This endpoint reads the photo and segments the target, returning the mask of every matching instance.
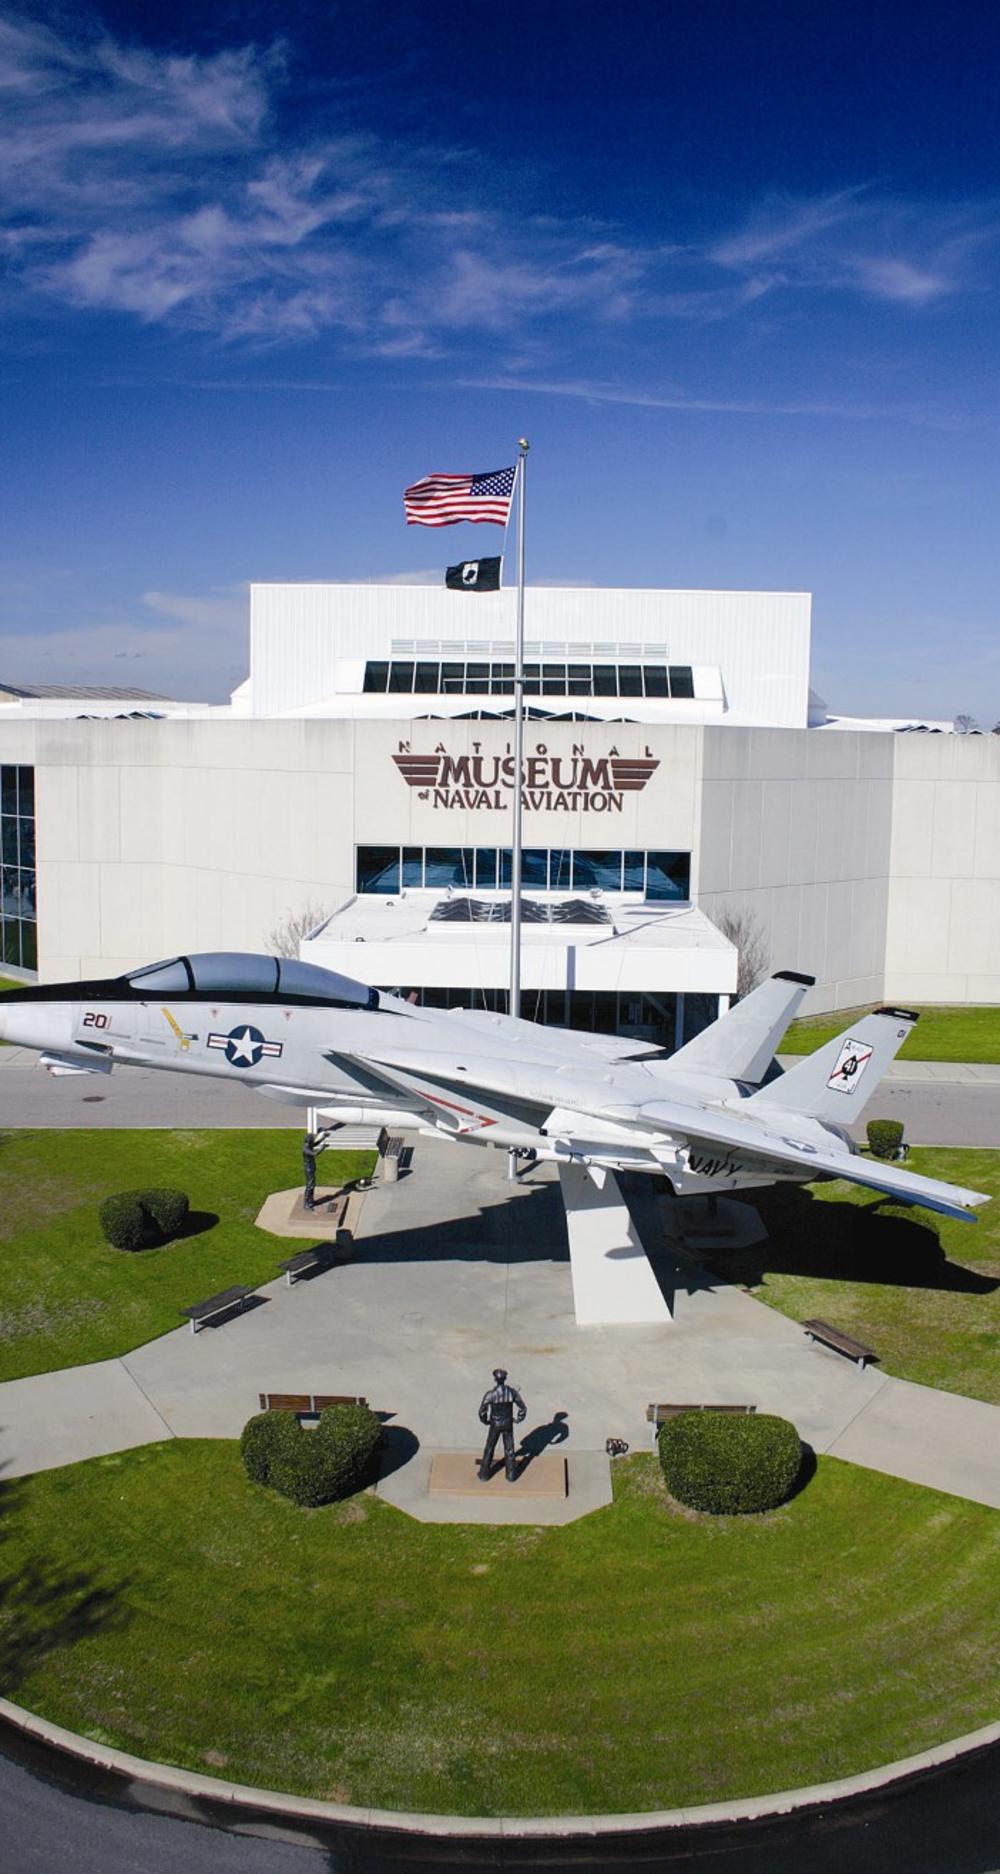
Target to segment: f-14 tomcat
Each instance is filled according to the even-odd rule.
[[[42,1063],[57,1072],[107,1073],[116,1065],[151,1067],[236,1081],[278,1101],[319,1109],[326,1123],[369,1123],[526,1150],[563,1165],[657,1173],[680,1195],[840,1177],[903,1201],[968,1220],[987,1196],[858,1155],[845,1129],[856,1120],[918,1017],[902,1009],[878,1008],[783,1074],[769,1078],[777,1048],[813,977],[780,971],[670,1057],[647,1042],[562,1029],[469,1009],[431,1010],[311,964],[255,954],[209,953],[159,962],[110,980],[17,987],[0,996],[0,1039],[42,1050]]]

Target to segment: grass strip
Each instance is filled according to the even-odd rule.
[[[975,1225],[906,1207],[840,1181],[808,1187],[781,1185],[746,1193],[767,1227],[769,1240],[746,1249],[706,1251],[705,1260],[724,1277],[751,1287],[756,1297],[797,1321],[818,1315],[876,1349],[884,1370],[908,1379],[1000,1404],[1000,1202],[982,1207]],[[1000,1196],[1000,1154],[996,1151],[915,1147],[906,1168]]]
[[[72,1129],[0,1133],[0,1381],[120,1355],[181,1323],[178,1310],[238,1282],[255,1285],[275,1278],[280,1260],[295,1249],[255,1228],[254,1220],[267,1194],[302,1182],[300,1135],[286,1130],[121,1131]],[[192,1212],[185,1237],[164,1246],[132,1253],[114,1250],[103,1241],[97,1219],[98,1204],[109,1192],[155,1185],[175,1186],[189,1193]],[[337,1184],[371,1170],[374,1154],[328,1151],[319,1160],[320,1183]]]
[[[231,1442],[175,1441],[11,1482],[0,1489],[3,1536],[0,1681],[6,1694],[56,1722],[127,1750],[233,1779],[351,1803],[470,1814],[576,1813],[653,1809],[774,1791],[846,1775],[939,1743],[995,1718],[1000,1707],[1000,1513],[827,1459],[795,1500],[766,1517],[703,1519],[670,1506],[654,1459],[638,1455],[615,1467],[616,1503],[564,1529],[421,1525],[370,1496],[311,1513],[248,1483]]]
[[[1000,1062],[1000,1006],[956,1006],[933,1005],[918,1007],[920,1019],[900,1050],[899,1059],[986,1064]],[[809,1054],[871,1011],[869,1007],[840,1010],[832,1014],[800,1019],[792,1024],[781,1044],[782,1054]]]

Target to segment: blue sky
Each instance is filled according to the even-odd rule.
[[[493,528],[405,529],[401,489],[427,471],[500,467],[531,437],[529,577],[552,582],[810,589],[814,594],[814,681],[835,709],[1000,718],[997,330],[1000,230],[996,88],[1000,23],[985,9],[952,18],[936,4],[736,4],[736,0],[517,0],[478,14],[457,0],[194,7],[0,8],[4,521],[0,552],[0,679],[113,680],[220,699],[245,672],[248,580],[426,577],[499,541]]]

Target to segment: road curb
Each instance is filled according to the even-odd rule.
[[[840,1802],[898,1783],[1000,1742],[1000,1721],[934,1748],[857,1775],[790,1791],[666,1811],[575,1816],[485,1818],[398,1811],[340,1804],[236,1784],[177,1767],[151,1762],[73,1733],[1,1698],[0,1722],[76,1761],[151,1786],[249,1811],[302,1821],[418,1835],[478,1838],[575,1837],[637,1833],[749,1821]]]

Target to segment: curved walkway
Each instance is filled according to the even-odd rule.
[[[411,1175],[367,1196],[354,1261],[290,1288],[280,1281],[259,1289],[259,1306],[193,1336],[186,1326],[114,1360],[0,1385],[0,1461],[11,1476],[174,1436],[236,1437],[257,1406],[258,1390],[361,1393],[427,1451],[473,1447],[481,1434],[475,1411],[494,1364],[505,1363],[529,1404],[526,1429],[542,1432],[562,1412],[567,1457],[602,1454],[608,1436],[624,1437],[636,1449],[650,1438],[644,1410],[650,1399],[747,1402],[789,1416],[814,1450],[1000,1508],[1000,1408],[865,1370],[807,1341],[798,1325],[738,1290],[660,1257],[659,1277],[675,1291],[675,1321],[666,1325],[578,1329],[575,1324],[560,1199],[547,1166],[510,1187],[503,1154],[420,1141]],[[420,1515],[413,1488],[419,1468],[403,1465],[382,1486],[385,1496]]]

